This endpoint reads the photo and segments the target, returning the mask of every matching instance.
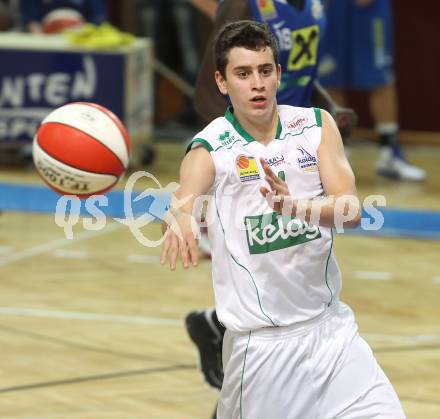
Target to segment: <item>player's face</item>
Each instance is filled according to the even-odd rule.
[[[216,78],[217,84],[222,94],[228,94],[234,109],[234,113],[238,118],[243,117],[252,119],[257,118],[260,122],[266,115],[269,119],[276,108],[276,92],[278,87],[281,74],[281,67],[276,65],[274,59],[273,54],[271,49],[267,47],[257,51],[251,50],[241,47],[236,47],[230,50],[228,57],[228,63],[225,70],[226,78],[223,78],[219,72],[216,72]]]

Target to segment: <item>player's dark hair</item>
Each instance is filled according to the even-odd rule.
[[[226,80],[226,67],[228,63],[228,55],[230,50],[235,47],[242,47],[256,51],[269,47],[272,51],[276,67],[280,61],[278,57],[279,53],[277,42],[266,24],[249,20],[242,20],[225,24],[219,31],[215,39],[213,48],[216,68]]]

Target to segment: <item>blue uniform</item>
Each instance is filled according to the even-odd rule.
[[[322,45],[322,56],[319,73],[321,83],[325,86],[340,88],[349,88],[370,90],[390,83],[394,80],[393,67],[392,22],[390,0],[375,0],[370,5],[363,7],[356,6],[355,0],[331,0],[327,13],[327,29]]]
[[[283,74],[277,97],[277,103],[303,107],[311,107],[310,100],[314,82],[317,76],[318,57],[320,56],[320,42],[325,26],[325,19],[322,5],[320,0],[306,0],[304,9],[300,10],[290,5],[284,0],[248,0],[254,20],[267,23],[278,41],[280,52],[280,62]]]
[[[23,23],[26,27],[30,22],[41,22],[44,17],[49,13],[57,9],[65,8],[72,9],[80,13],[83,17],[85,21],[96,24],[102,23],[107,17],[106,6],[103,0],[20,0],[20,12]]]

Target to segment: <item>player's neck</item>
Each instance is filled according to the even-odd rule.
[[[274,105],[273,111],[265,118],[262,117],[257,119],[247,117],[244,115],[235,114],[235,116],[242,127],[253,139],[265,145],[269,144],[275,137],[277,132],[279,116],[278,115],[278,109],[276,103]]]

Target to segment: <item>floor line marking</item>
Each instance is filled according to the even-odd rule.
[[[182,327],[183,323],[183,319],[175,319],[156,317],[120,315],[96,313],[84,312],[76,312],[55,310],[12,307],[0,307],[0,315],[11,316],[34,317],[86,321],[94,321],[157,326]],[[376,341],[406,344],[420,343],[423,344],[440,342],[440,334],[401,335],[396,335],[372,333],[360,333],[368,341]]]
[[[0,324],[0,332],[6,332],[13,335],[48,343],[55,345],[60,345],[71,348],[113,356],[121,357],[127,359],[127,358],[158,363],[166,363],[166,360],[161,358],[157,358],[151,355],[128,352],[116,349],[112,349],[107,346],[105,347],[96,346],[78,341],[72,340],[30,331],[31,330],[24,330]]]
[[[414,402],[422,404],[429,404],[438,406],[440,405],[440,401],[439,400],[435,400],[418,398],[411,396],[407,396],[399,394],[399,399],[402,400]]]
[[[60,249],[58,249],[53,252],[54,256],[59,258],[70,259],[74,259],[83,260],[88,259],[90,258],[90,254],[86,251],[74,250]]]
[[[21,391],[62,385],[75,384],[85,382],[110,379],[123,378],[132,376],[171,371],[186,369],[193,369],[197,367],[195,365],[181,364],[137,370],[130,370],[111,373],[94,375],[89,376],[75,377],[66,379],[19,385],[8,387],[0,388],[0,393],[3,393]]]
[[[440,335],[397,335],[379,334],[365,333],[361,333],[361,336],[365,338],[368,341],[377,341],[408,344],[415,343],[424,343],[422,344],[440,342]]]
[[[0,257],[0,266],[3,266],[39,255],[45,253],[56,250],[74,243],[91,239],[92,238],[115,231],[123,227],[123,225],[115,222],[116,223],[108,224],[103,230],[97,231],[84,231],[76,234],[72,240],[64,238],[57,239],[52,241],[28,248],[24,250]]]
[[[0,248],[0,255],[3,255],[8,254],[13,251],[13,248],[10,246],[5,245],[1,245]]]
[[[389,272],[367,271],[356,271],[354,275],[356,279],[367,280],[384,281],[393,279],[392,278],[392,274]]]
[[[0,315],[4,315],[26,317],[34,317],[58,319],[64,319],[86,321],[94,321],[120,323],[145,325],[154,326],[161,326],[182,327],[184,322],[182,319],[171,319],[152,317],[105,314],[85,312],[77,312],[53,310],[28,308],[10,307],[0,307]]]
[[[150,264],[158,264],[160,260],[160,257],[155,255],[148,255],[132,254],[127,257],[127,258],[129,262],[137,263]]]

